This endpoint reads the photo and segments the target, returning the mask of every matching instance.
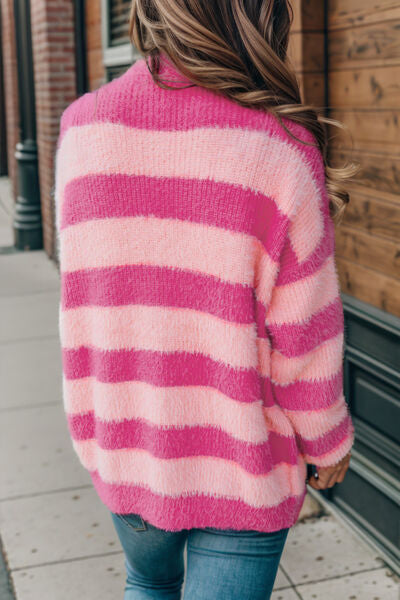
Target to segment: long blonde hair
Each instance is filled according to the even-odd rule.
[[[144,57],[155,82],[163,88],[174,89],[159,78],[160,53],[164,52],[181,72],[195,85],[199,85],[224,95],[244,106],[267,110],[275,115],[288,134],[295,138],[282,121],[282,116],[302,125],[312,133],[324,159],[326,186],[330,201],[330,212],[335,222],[339,222],[349,199],[349,194],[342,184],[357,172],[358,167],[352,163],[338,169],[328,165],[327,156],[328,144],[326,124],[344,128],[339,121],[323,116],[320,108],[302,104],[296,75],[287,58],[289,33],[293,18],[293,10],[288,0],[166,0],[133,0],[130,14],[129,35],[132,42]]]

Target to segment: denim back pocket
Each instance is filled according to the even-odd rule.
[[[135,513],[123,514],[114,513],[116,517],[117,517],[126,525],[132,529],[136,531],[143,531],[147,530],[147,524],[140,515]]]

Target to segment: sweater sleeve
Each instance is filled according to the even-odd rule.
[[[63,143],[67,135],[68,130],[77,123],[77,115],[81,115],[81,119],[82,123],[90,122],[91,115],[94,109],[93,100],[95,96],[92,92],[87,92],[72,101],[63,111],[60,116],[59,123],[59,133],[56,144],[54,160],[54,170],[53,191],[55,206],[55,222],[57,238],[56,239],[56,253],[60,258],[60,243],[59,236],[61,228],[62,216],[63,193],[65,182],[69,180],[70,175],[69,171],[70,163],[69,159],[71,152],[76,152],[77,150],[73,143],[69,142],[69,151],[62,150]]]
[[[270,377],[272,390],[275,401],[281,408],[293,427],[299,448],[306,462],[321,467],[334,465],[342,459],[351,448],[354,440],[354,429],[343,390],[344,318],[335,258],[334,224],[329,212],[329,199],[325,185],[325,178],[322,154],[313,165],[313,174],[310,178],[310,165],[305,164],[296,172],[297,183],[293,205],[281,251],[277,276],[266,312],[265,323],[271,351],[270,358]]]

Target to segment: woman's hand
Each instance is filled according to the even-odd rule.
[[[341,483],[345,476],[350,462],[351,452],[349,452],[340,462],[333,466],[329,467],[317,467],[318,478],[313,475],[308,481],[308,483],[313,489],[320,490],[333,487],[337,483]]]

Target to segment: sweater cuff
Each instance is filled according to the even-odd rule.
[[[303,454],[303,457],[306,463],[314,465],[318,467],[328,467],[333,466],[340,462],[348,453],[351,449],[354,443],[354,426],[350,417],[348,420],[348,428],[344,437],[336,447],[328,452],[321,455],[315,456],[308,454]]]

